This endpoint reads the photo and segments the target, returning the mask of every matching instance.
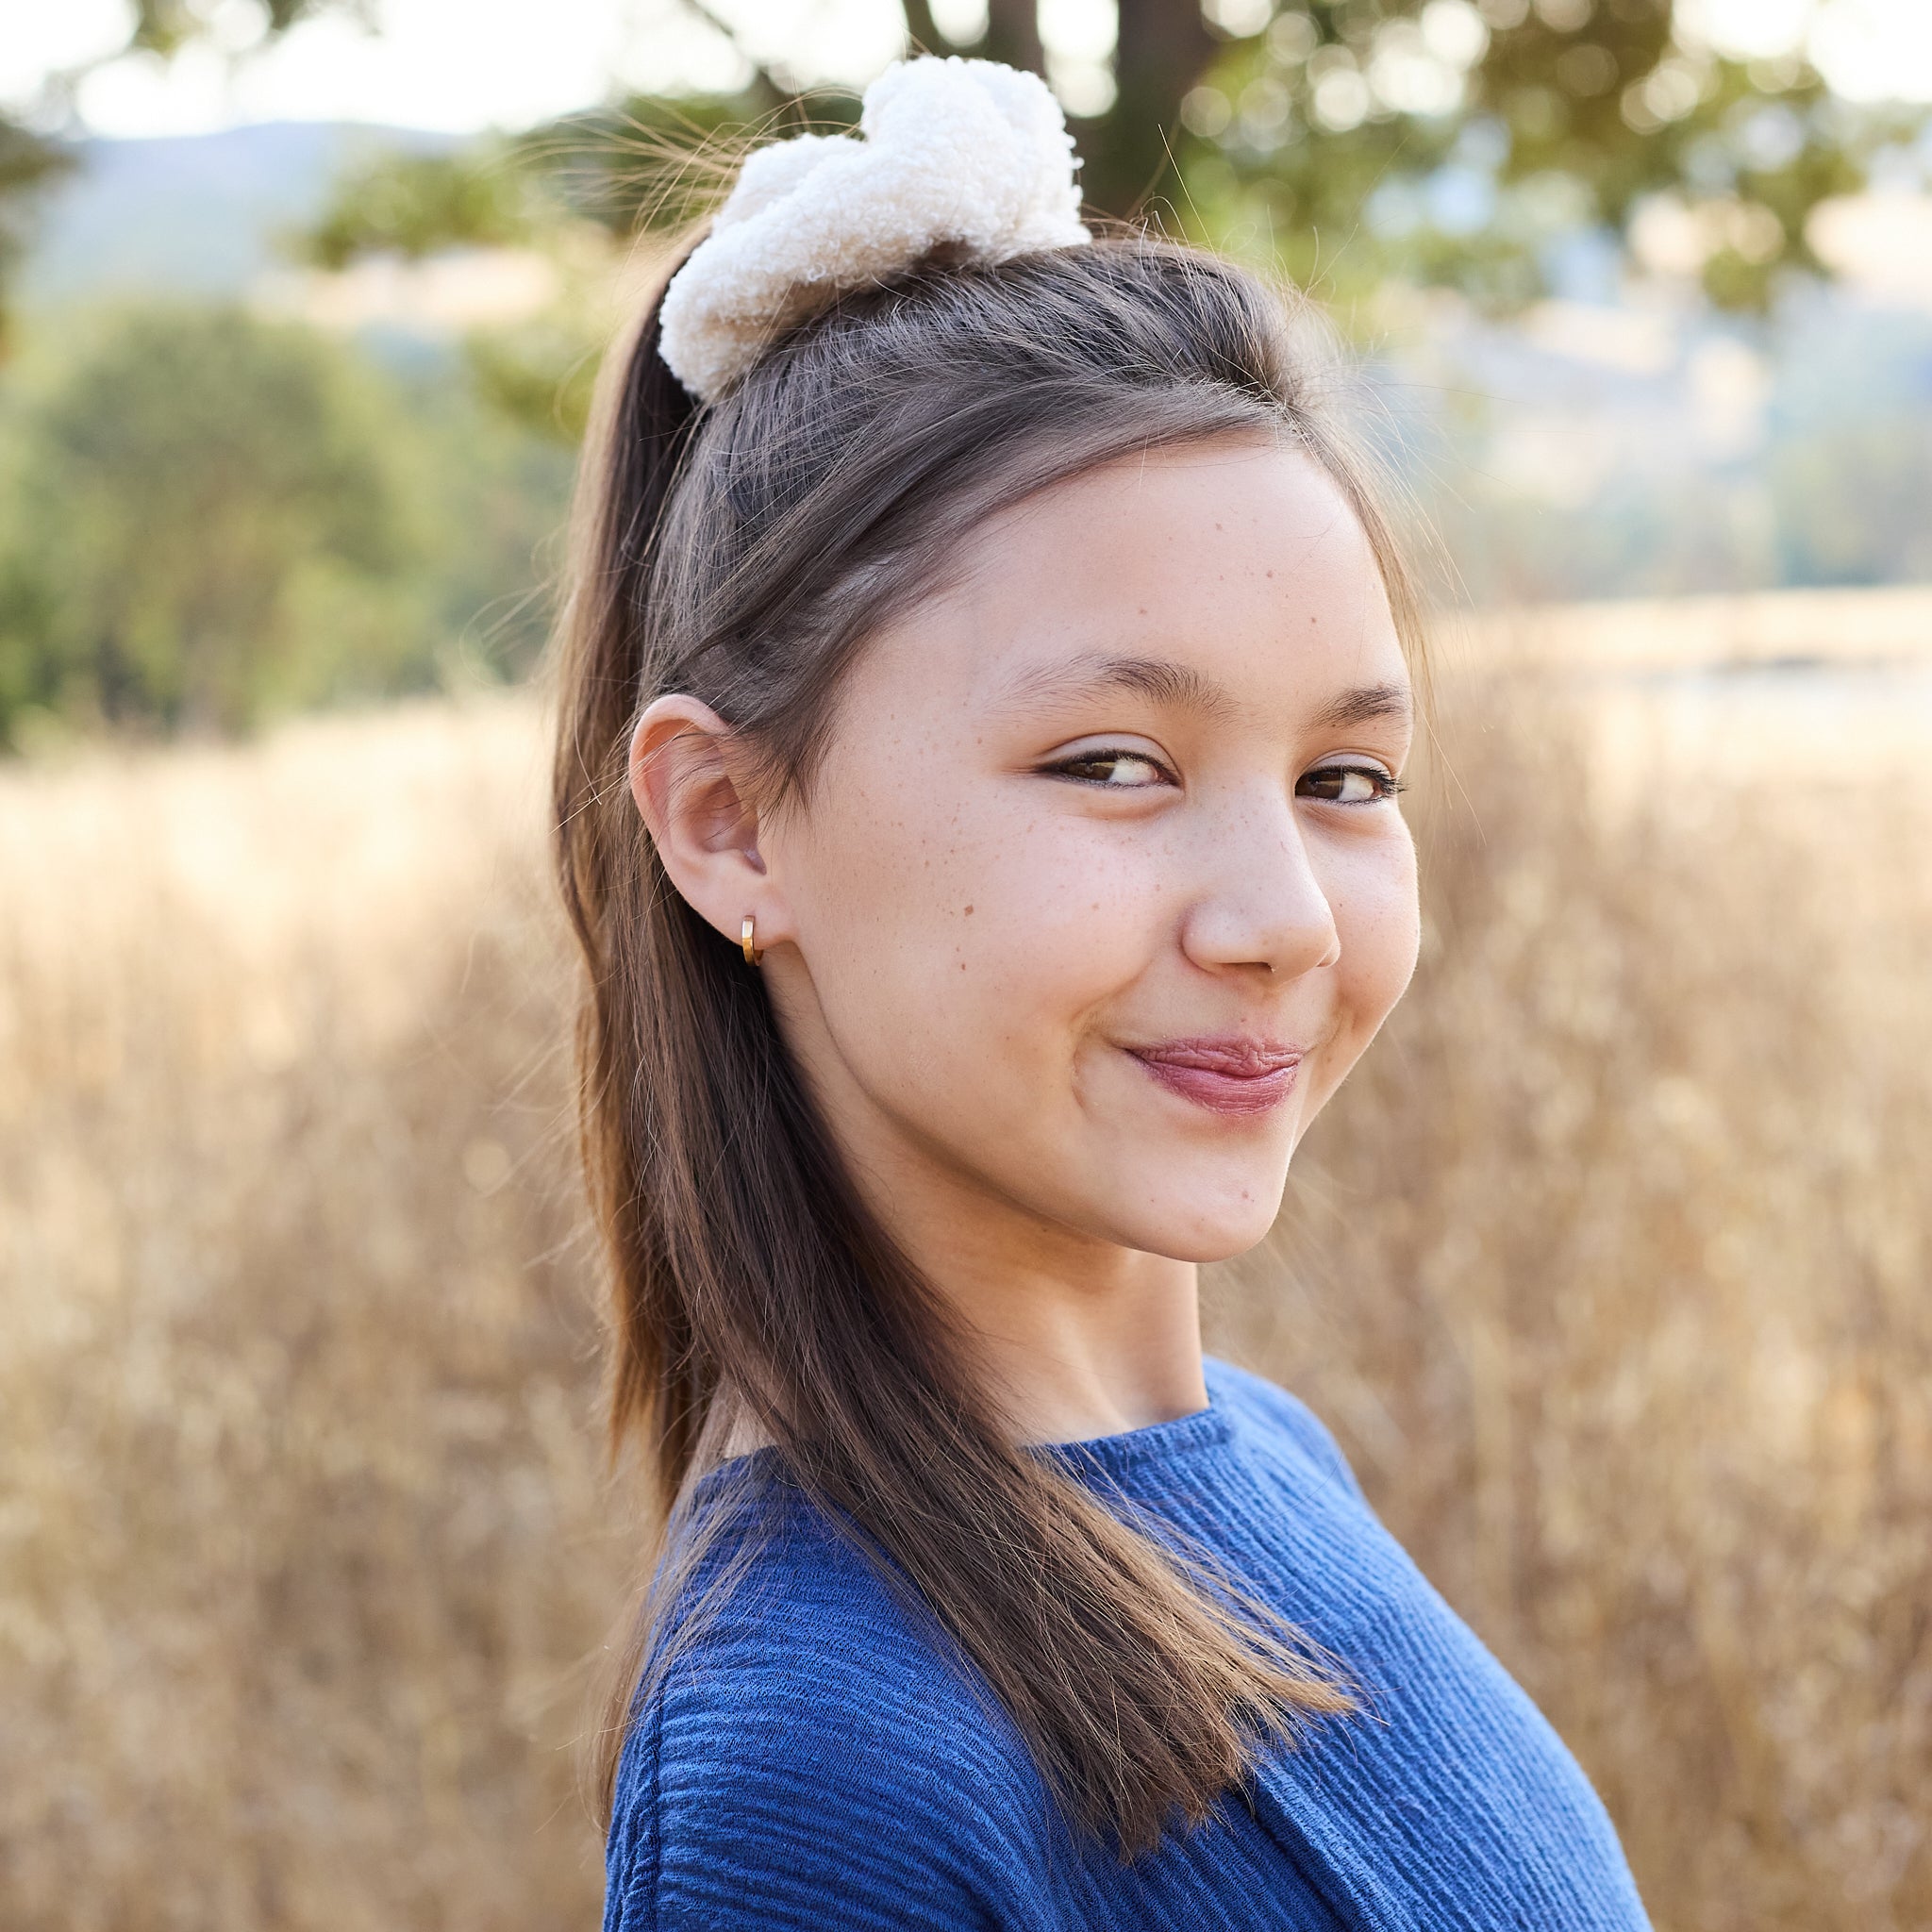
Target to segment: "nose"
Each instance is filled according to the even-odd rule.
[[[1182,951],[1192,963],[1211,972],[1257,968],[1282,981],[1337,963],[1341,946],[1333,908],[1289,798],[1250,797],[1201,827],[1205,835],[1187,857],[1195,876],[1181,931]]]

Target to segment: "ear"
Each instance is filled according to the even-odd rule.
[[[784,903],[759,852],[758,813],[740,786],[744,761],[735,733],[711,708],[685,694],[668,694],[652,701],[632,734],[628,769],[630,790],[674,887],[705,921],[736,944],[745,917],[755,918],[758,945],[761,948],[792,936]]]

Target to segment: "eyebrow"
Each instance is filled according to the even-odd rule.
[[[1019,708],[1061,699],[1091,696],[1109,691],[1124,691],[1209,717],[1226,717],[1236,708],[1232,698],[1217,682],[1194,667],[1161,658],[1091,653],[1066,663],[1036,668],[1010,680],[999,692],[997,702],[1001,708]]]
[[[1407,684],[1385,683],[1376,685],[1357,687],[1342,692],[1325,708],[1315,722],[1320,728],[1336,729],[1388,717],[1407,723],[1412,714],[1412,698]]]
[[[1238,708],[1233,698],[1220,684],[1195,667],[1162,658],[1100,654],[1079,657],[1069,663],[1035,668],[1010,680],[997,695],[1000,708],[1018,708],[1111,691],[1124,691],[1209,718],[1225,719]],[[1409,688],[1404,683],[1384,683],[1349,689],[1331,701],[1314,722],[1319,729],[1339,729],[1386,717],[1407,722],[1413,711]]]

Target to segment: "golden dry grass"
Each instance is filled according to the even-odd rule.
[[[539,725],[523,699],[293,726],[257,749],[152,754],[0,774],[0,1920],[16,1932],[567,1926],[592,1924],[602,1877],[568,1762],[583,1659],[622,1593],[623,1520],[597,1475],[588,1261],[571,1193],[559,1041],[565,977],[541,864]],[[1932,1053],[1932,788],[1867,762],[1686,758],[1687,726],[1617,735],[1586,755],[1542,700],[1467,675],[1453,681],[1446,735],[1464,791],[1432,825],[1430,941],[1412,997],[1304,1152],[1278,1241],[1217,1284],[1216,1341],[1305,1392],[1337,1427],[1389,1522],[1541,1701],[1600,1782],[1666,1932],[1882,1932],[1932,1925],[1932,1259],[1925,1229]]]
[[[8,1773],[0,1791],[0,1921],[10,1928],[513,1927],[590,1923],[598,1888],[566,1750],[577,1703],[573,1670],[616,1600],[587,1413],[592,1337],[557,1177],[558,956],[542,908],[534,730],[520,704],[303,725],[258,751],[164,754],[5,781],[0,1158],[8,1177],[0,1376],[0,1700]]]

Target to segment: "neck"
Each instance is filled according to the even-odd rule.
[[[1109,1435],[1193,1413],[1206,1407],[1196,1264],[1128,1248],[1027,1214],[946,1174],[925,1169],[916,1176],[901,1170],[884,1186],[866,1187],[873,1208],[945,1304],[971,1349],[973,1361],[1016,1442],[1073,1441]],[[869,1161],[857,1164],[876,1182],[882,1167]]]
[[[1199,1324],[1197,1272],[1194,1264],[1117,1249],[1120,1266],[1084,1270],[1077,1277],[1058,1270],[991,1274],[926,1261],[925,1270],[975,1344],[979,1366],[1016,1441],[1025,1442],[1072,1441],[1110,1435],[1192,1413],[1207,1406]]]

